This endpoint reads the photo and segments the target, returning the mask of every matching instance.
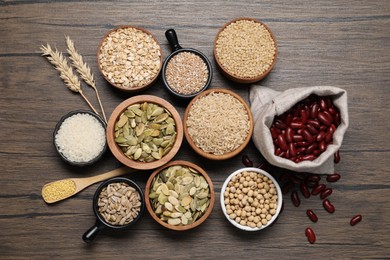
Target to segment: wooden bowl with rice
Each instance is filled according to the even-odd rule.
[[[183,128],[186,139],[194,151],[205,158],[213,160],[225,160],[233,157],[239,153],[246,147],[250,140],[252,135],[254,126],[253,119],[250,109],[243,98],[232,91],[225,89],[210,89],[196,96],[188,105],[185,111],[183,122],[184,126]]]

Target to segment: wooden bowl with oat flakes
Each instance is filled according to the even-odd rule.
[[[152,95],[136,95],[122,102],[115,108],[108,121],[106,134],[108,147],[116,158],[122,163],[131,168],[143,170],[154,169],[159,167],[170,161],[177,153],[181,145],[183,137],[183,130],[182,121],[178,112],[170,103],[163,99]]]
[[[276,41],[273,33],[265,24],[256,19],[250,18],[238,18],[227,23],[221,28],[217,34],[214,44],[214,57],[220,71],[229,79],[235,82],[246,84],[257,82],[267,76],[271,71],[275,65],[278,51]]]
[[[253,119],[250,109],[243,98],[232,91],[225,89],[209,89],[196,96],[188,105],[185,111],[183,122],[184,126],[184,132],[186,139],[195,152],[205,158],[213,160],[225,160],[235,156],[239,153],[246,147],[250,140],[252,135],[254,126]]]
[[[130,92],[136,92],[144,90],[152,85],[157,79],[162,67],[162,49],[156,38],[148,31],[142,28],[130,26],[122,26],[111,30],[104,36],[99,45],[97,53],[98,66],[103,76],[111,85],[120,90]]]

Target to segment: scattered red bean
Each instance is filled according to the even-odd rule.
[[[330,213],[334,213],[335,209],[334,205],[327,199],[323,200],[323,207]]]
[[[333,173],[335,174],[328,175],[326,179],[327,179],[328,182],[337,182],[341,177],[341,175],[337,173]]]
[[[242,158],[242,162],[244,166],[249,167],[253,167],[253,163],[249,158],[247,155],[243,155]]]
[[[318,182],[321,180],[321,176],[317,174],[311,174],[305,178],[309,181],[313,181]]]
[[[317,216],[312,210],[308,209],[306,212],[307,215],[312,222],[316,222],[318,221],[318,217]]]
[[[297,191],[293,191],[291,194],[291,198],[292,202],[295,207],[299,207],[300,205],[300,199],[298,194]]]
[[[300,185],[300,189],[302,194],[305,198],[309,198],[311,195],[311,194],[307,186],[304,182],[301,182]]]
[[[359,214],[351,218],[350,223],[351,226],[353,226],[360,222],[361,222],[362,218],[362,215]]]
[[[286,194],[294,187],[294,183],[292,182],[287,182],[282,186],[281,191],[282,189],[282,194]]]
[[[305,235],[307,236],[308,240],[311,244],[315,243],[316,239],[316,237],[314,231],[309,227],[307,227],[305,231]]]
[[[321,193],[322,191],[326,189],[326,185],[324,184],[318,184],[318,185],[314,187],[311,193],[313,195],[317,195]]]
[[[333,190],[331,188],[327,188],[323,190],[320,195],[320,198],[323,199],[327,198],[330,194],[331,196],[331,194]]]

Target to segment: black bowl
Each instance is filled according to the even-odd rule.
[[[103,120],[103,119],[94,113],[90,111],[86,110],[76,110],[68,113],[61,118],[56,125],[53,134],[53,141],[56,151],[65,162],[73,166],[85,166],[93,164],[99,160],[103,155],[107,149],[107,142],[105,137],[105,143],[103,148],[101,152],[95,157],[91,160],[84,162],[79,162],[73,161],[69,159],[62,153],[60,151],[55,139],[56,135],[62,124],[66,119],[77,114],[87,114],[92,116],[97,119],[104,129],[105,130],[107,126],[107,125]]]
[[[169,92],[174,96],[183,99],[188,99],[192,98],[207,89],[210,85],[212,80],[213,72],[211,63],[207,57],[201,52],[195,49],[189,48],[183,48],[179,45],[177,36],[175,30],[170,29],[165,32],[166,37],[168,40],[173,50],[173,52],[164,60],[162,68],[162,77],[164,85]],[[170,87],[167,81],[166,76],[166,70],[168,62],[176,55],[182,52],[189,52],[194,54],[201,58],[205,63],[207,67],[208,71],[208,78],[206,83],[199,91],[187,95],[179,93]]]
[[[93,210],[96,217],[96,221],[95,225],[85,232],[82,238],[86,243],[92,242],[98,233],[102,230],[107,228],[114,230],[127,230],[141,218],[145,209],[145,201],[144,194],[142,190],[138,184],[131,180],[127,178],[121,177],[116,177],[108,180],[104,182],[99,186],[94,195],[93,200]],[[134,188],[139,193],[140,197],[141,207],[139,212],[137,216],[130,223],[123,225],[113,225],[105,221],[99,212],[98,202],[99,196],[103,189],[107,186],[112,183],[118,183],[123,182]]]

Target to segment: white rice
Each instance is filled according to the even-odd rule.
[[[88,162],[97,157],[101,153],[104,148],[106,140],[105,137],[105,130],[101,123],[93,116],[85,113],[78,113],[64,120],[55,136],[55,142],[60,152],[69,160],[73,162]]]

